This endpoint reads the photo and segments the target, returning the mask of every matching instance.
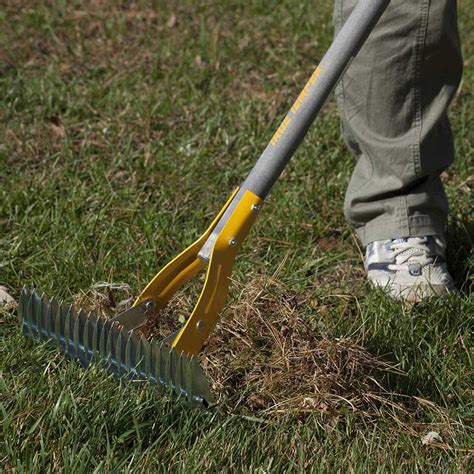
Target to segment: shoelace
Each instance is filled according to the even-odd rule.
[[[429,245],[427,237],[412,237],[405,239],[398,239],[392,240],[389,248],[393,251],[391,256],[395,259],[395,264],[389,264],[388,267],[391,270],[407,270],[413,275],[420,275],[423,267],[433,263],[435,259],[435,255],[433,255]]]

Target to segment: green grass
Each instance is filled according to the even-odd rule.
[[[32,2],[20,10],[14,1],[0,10],[0,280],[17,299],[21,286],[29,285],[71,301],[101,280],[129,283],[136,294],[163,264],[199,235],[236,185],[243,179],[332,39],[331,2],[267,2],[141,2],[76,2],[74,7],[63,2]],[[317,471],[469,471],[473,465],[473,402],[472,329],[474,306],[469,271],[472,265],[472,160],[474,17],[466,2],[460,2],[460,23],[466,61],[463,85],[450,111],[458,156],[445,181],[451,203],[449,264],[461,293],[445,300],[425,303],[410,309],[366,288],[360,271],[360,254],[341,212],[343,196],[352,168],[351,158],[342,143],[334,101],[329,102],[274,191],[234,270],[239,289],[231,291],[230,306],[252,280],[276,278],[290,292],[308,298],[297,310],[320,338],[346,337],[399,366],[406,374],[383,379],[398,406],[382,405],[376,417],[341,409],[329,417],[317,412],[305,416],[221,413],[208,414],[158,396],[152,390],[119,381],[94,368],[85,370],[47,346],[26,339],[20,334],[15,308],[0,310],[0,405],[3,430],[0,440],[0,466],[17,472],[78,471],[239,471],[266,472],[313,469]],[[430,431],[440,432],[444,442],[428,448],[420,440]]]

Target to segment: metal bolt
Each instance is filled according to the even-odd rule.
[[[203,320],[199,320],[196,324],[197,329],[200,331],[204,331],[206,327],[206,322]]]
[[[251,207],[251,209],[255,212],[257,212],[261,210],[261,205],[255,204],[254,203]]]
[[[229,244],[230,246],[234,246],[237,245],[237,240],[234,238],[233,238],[229,240]]]
[[[155,309],[156,305],[156,302],[154,300],[150,300],[146,302],[145,305],[146,310],[151,310]]]

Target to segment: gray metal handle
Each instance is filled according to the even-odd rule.
[[[308,82],[242,185],[228,208],[216,226],[213,232],[200,252],[200,257],[207,260],[213,247],[213,243],[245,191],[249,190],[261,198],[265,198],[295,152],[326,100],[361,47],[391,0],[360,0],[341,29]]]

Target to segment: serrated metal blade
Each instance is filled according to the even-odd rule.
[[[174,395],[205,407],[212,407],[216,402],[205,376],[195,357],[189,357],[184,353],[178,353],[168,345],[166,341],[147,341],[145,337],[134,331],[128,331],[113,321],[87,314],[82,310],[76,311],[73,306],[58,302],[55,298],[50,300],[44,295],[40,295],[34,290],[22,288],[19,304],[19,317],[23,333],[28,336],[47,340],[56,343],[65,352],[86,366],[95,362],[100,362],[116,375],[127,376],[140,380],[146,380],[153,384],[169,388]]]

